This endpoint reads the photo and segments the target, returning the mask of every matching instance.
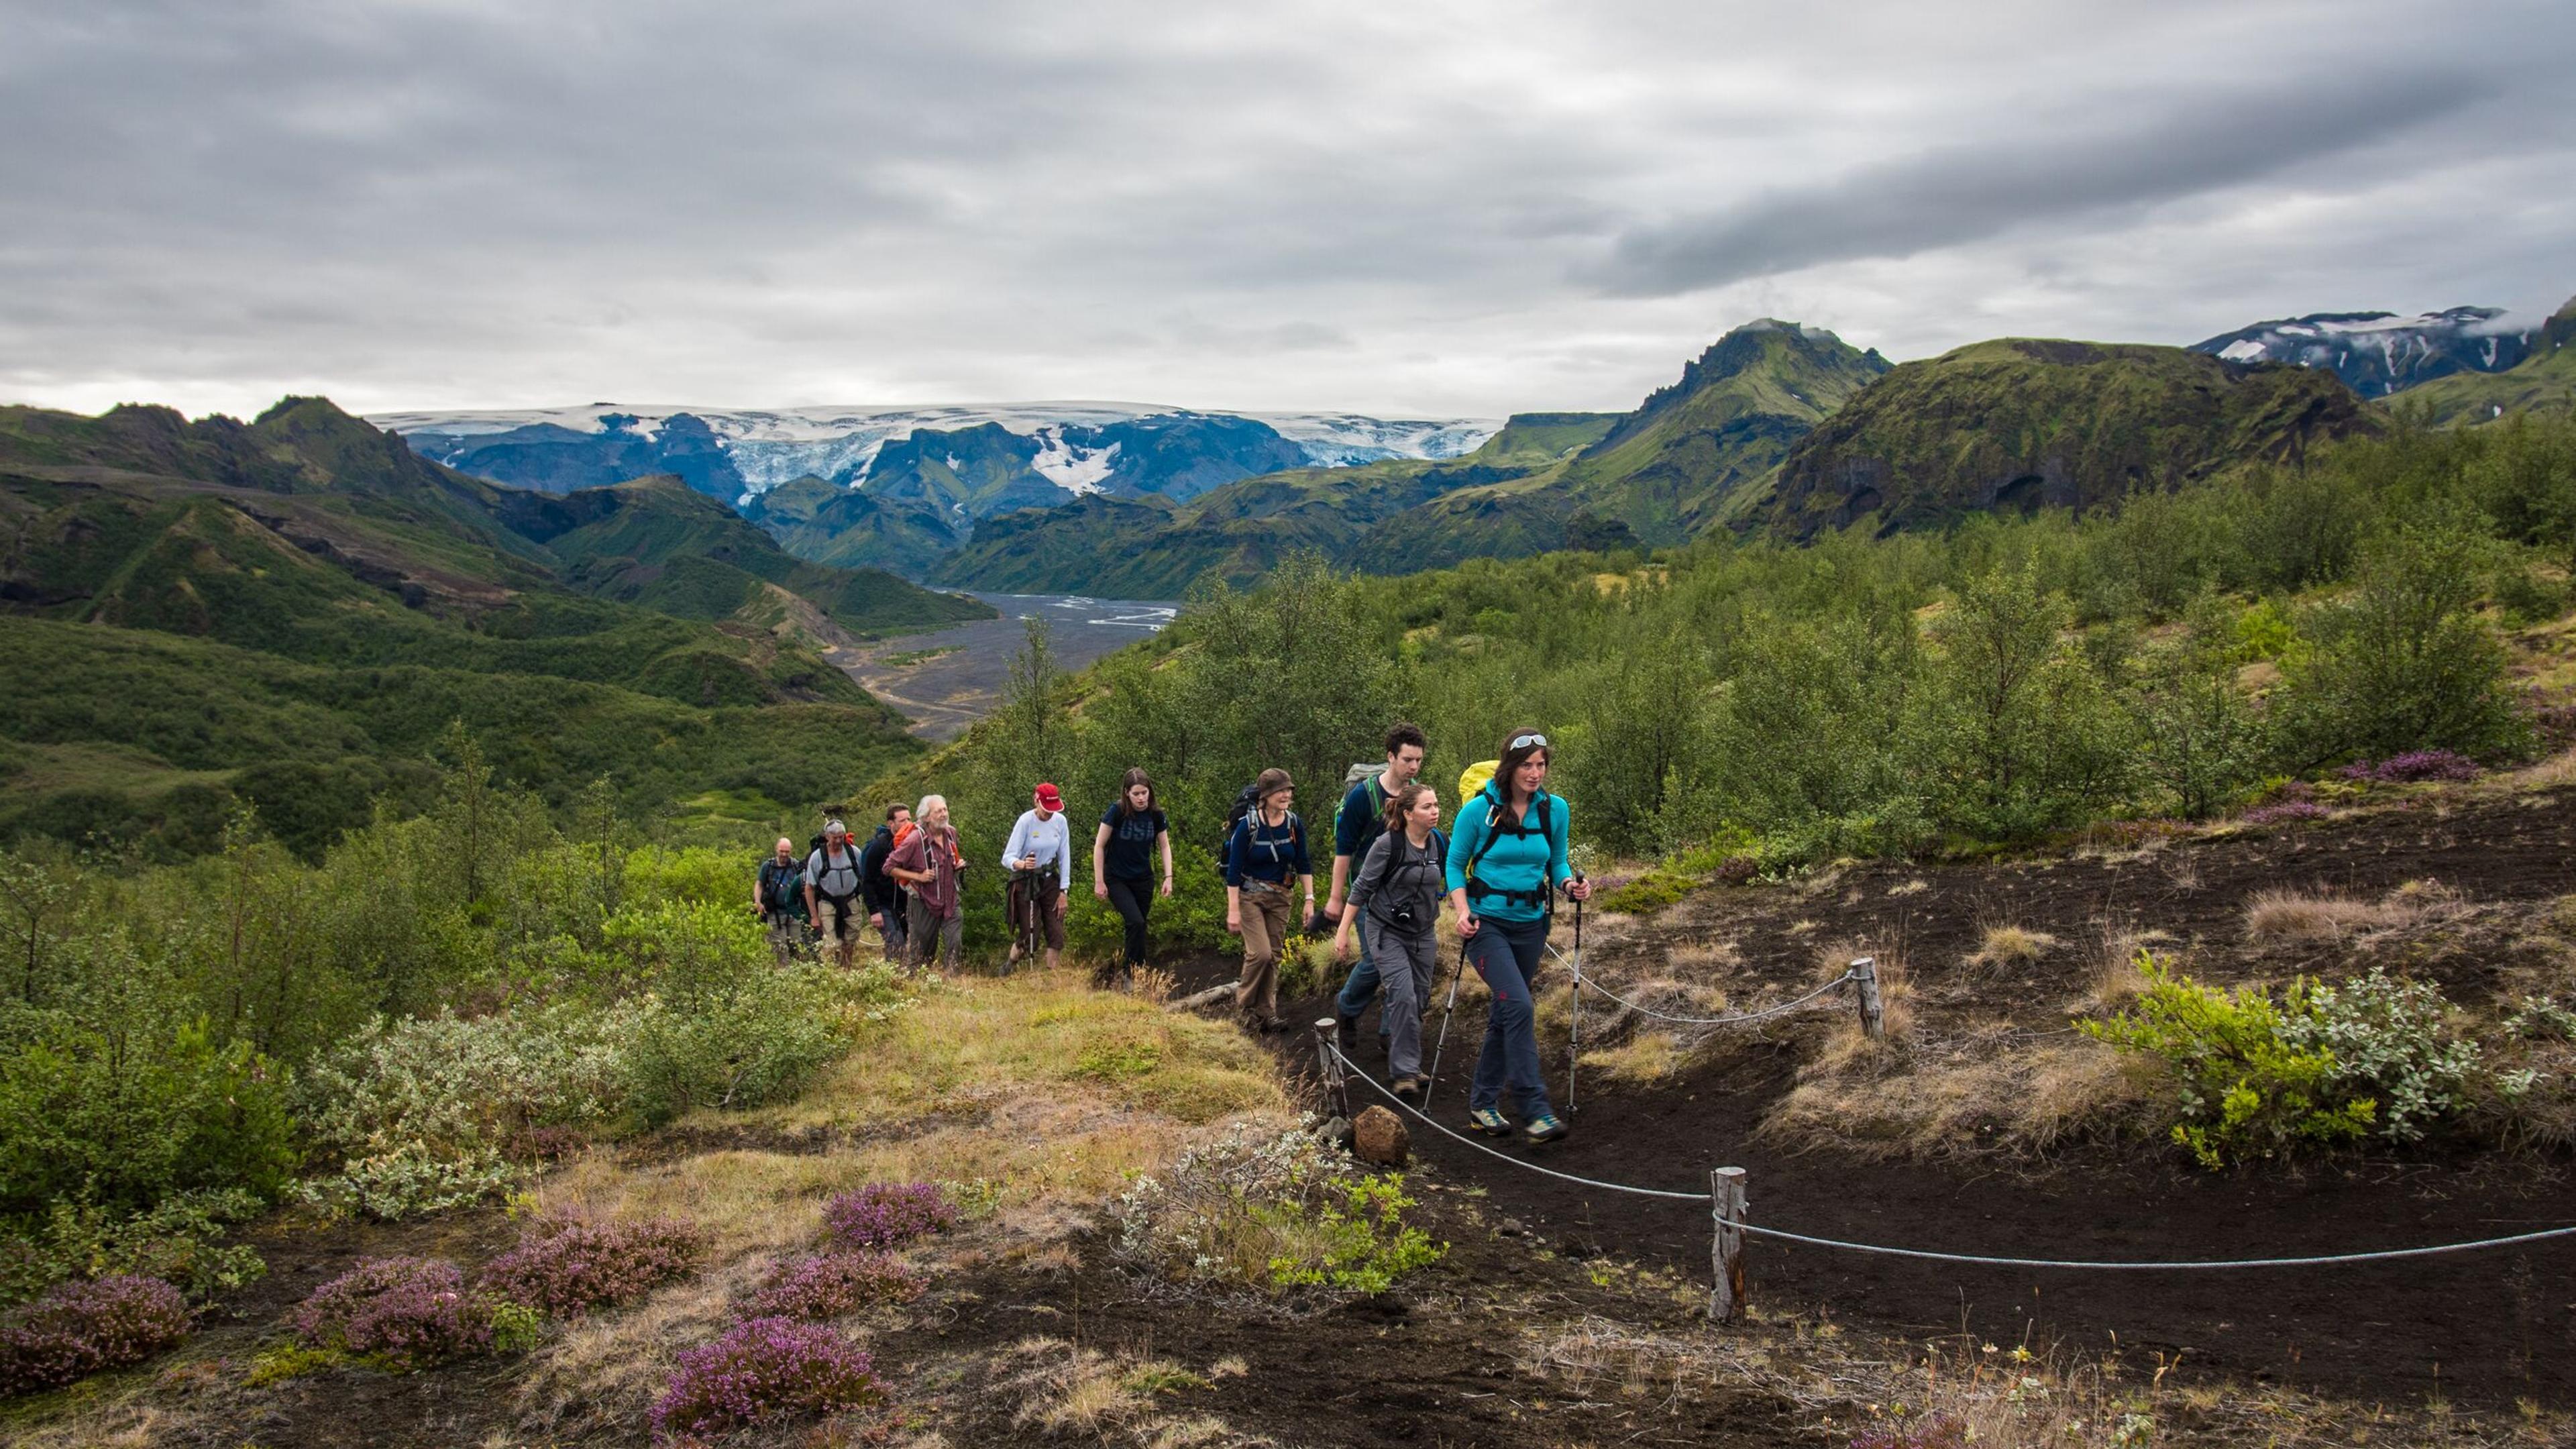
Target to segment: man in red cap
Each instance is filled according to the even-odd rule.
[[[1045,966],[1051,970],[1058,966],[1065,941],[1065,910],[1070,884],[1070,826],[1064,814],[1062,796],[1053,783],[1040,783],[1033,794],[1033,808],[1017,818],[1003,853],[1003,865],[1011,873],[1005,900],[1014,935],[1009,961],[1014,964],[1043,940]]]

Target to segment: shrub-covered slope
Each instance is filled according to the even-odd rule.
[[[2007,338],[1898,366],[1799,442],[1782,464],[1775,495],[1757,517],[1775,531],[1800,538],[1873,516],[1883,530],[1935,525],[1975,512],[2097,508],[2136,493],[2170,489],[2245,460],[2296,460],[2317,442],[2378,427],[2347,388],[2329,374],[2282,365],[2236,364],[2186,349]]]
[[[19,408],[0,413],[0,641],[0,680],[13,703],[0,717],[0,835],[92,836],[177,855],[209,846],[235,801],[255,803],[298,848],[314,849],[366,815],[375,794],[404,800],[426,742],[453,719],[490,733],[512,779],[559,800],[599,773],[614,774],[636,804],[662,804],[714,768],[768,811],[908,753],[899,722],[815,651],[816,634],[933,623],[985,610],[880,573],[800,563],[719,505],[664,481],[557,499],[496,488],[413,457],[400,441],[311,399],[288,401],[250,424],[129,406],[92,419]],[[810,709],[792,748],[764,744],[790,708]]]

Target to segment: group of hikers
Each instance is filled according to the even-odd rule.
[[[830,818],[800,861],[792,838],[781,837],[758,873],[753,901],[780,965],[789,963],[809,934],[827,958],[845,969],[853,965],[866,928],[877,930],[885,958],[900,967],[955,969],[961,956],[963,912],[960,878],[968,866],[945,797],[932,793],[913,807],[892,803],[866,844],[855,845],[844,821]],[[1006,911],[1015,928],[1008,964],[1040,951],[1048,968],[1060,965],[1071,876],[1071,830],[1057,786],[1042,782],[1012,829],[1000,863],[1007,872]],[[1145,959],[1153,850],[1161,847],[1161,895],[1173,892],[1173,866],[1166,816],[1154,805],[1152,784],[1142,770],[1130,770],[1093,838],[1093,887],[1125,920],[1125,956],[1101,981],[1108,986]]]
[[[1540,1070],[1533,998],[1557,898],[1588,900],[1591,887],[1568,863],[1569,806],[1546,789],[1552,749],[1538,730],[1511,731],[1493,763],[1468,770],[1452,831],[1444,833],[1438,792],[1418,779],[1428,746],[1417,726],[1399,722],[1386,732],[1384,764],[1348,784],[1334,816],[1328,894],[1318,907],[1312,856],[1288,771],[1266,769],[1239,795],[1221,852],[1228,932],[1242,937],[1243,957],[1232,1000],[1245,1026],[1258,1032],[1285,1029],[1278,1007],[1280,957],[1298,921],[1309,935],[1332,930],[1335,959],[1353,964],[1334,1001],[1337,1049],[1355,1057],[1361,1019],[1374,1001],[1391,1089],[1410,1102],[1426,1093],[1421,1036],[1437,976],[1437,920],[1445,897],[1465,958],[1485,983],[1492,1003],[1468,1098],[1470,1123],[1485,1134],[1551,1142],[1569,1130],[1554,1113]],[[866,845],[854,847],[842,820],[830,820],[801,862],[785,837],[761,869],[754,898],[782,964],[797,949],[807,922],[824,950],[845,967],[853,964],[863,923],[878,930],[888,959],[906,967],[956,967],[961,945],[960,875],[967,867],[943,797],[929,794],[914,809],[892,804]],[[1101,986],[1118,986],[1143,964],[1158,855],[1160,896],[1174,893],[1170,828],[1145,771],[1130,768],[1092,836],[1092,891],[1122,918],[1123,952],[1097,975]],[[1012,965],[1039,952],[1050,969],[1060,963],[1072,877],[1072,828],[1056,785],[1038,784],[1003,848]],[[1518,1130],[1502,1110],[1507,1092],[1521,1109]]]

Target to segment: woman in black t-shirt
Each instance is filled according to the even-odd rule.
[[[1096,833],[1093,852],[1095,896],[1111,904],[1124,922],[1123,960],[1115,967],[1101,970],[1098,985],[1118,985],[1144,962],[1148,915],[1152,898],[1152,855],[1159,845],[1162,867],[1161,894],[1167,898],[1173,893],[1173,859],[1165,814],[1155,804],[1151,780],[1141,768],[1130,768],[1123,777],[1119,799],[1107,809]]]

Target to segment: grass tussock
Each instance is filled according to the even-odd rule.
[[[2156,948],[2174,943],[2171,932],[2105,924],[2099,926],[2092,950],[2086,996],[2080,1004],[2087,1013],[2097,1014],[2119,1008],[2136,999],[2147,986],[2141,958],[2151,957]]]
[[[2000,924],[1985,928],[1979,950],[1966,957],[1964,964],[1973,970],[1987,974],[2028,966],[2057,948],[2058,938],[2048,933],[2010,924]]]
[[[1983,1152],[2029,1158],[2071,1141],[2118,1133],[2143,1120],[2158,1091],[2153,1074],[2107,1046],[2076,1036],[2039,1037],[2000,1026],[1945,1043],[1916,1042],[1898,1051],[1863,1041],[1856,1027],[1839,1028],[1756,1130],[1758,1136],[1794,1150],[1836,1145],[1874,1157],[1931,1160]]]
[[[1010,1357],[1021,1365],[1009,1378],[1006,1386],[1022,1403],[1013,1420],[1019,1427],[1050,1436],[1076,1436],[1104,1443],[1124,1443],[1146,1449],[1237,1443],[1231,1426],[1219,1417],[1204,1413],[1165,1414],[1162,1409],[1210,1386],[1211,1378],[1167,1360],[1104,1352],[1051,1337],[1031,1337],[1013,1346]]]
[[[1675,1033],[1663,1030],[1642,1031],[1618,1046],[1584,1052],[1580,1065],[1618,1081],[1637,1084],[1652,1084],[1674,1078],[1691,1058]]]
[[[2454,914],[2462,905],[2457,892],[2432,881],[2411,881],[2373,902],[2334,894],[2277,889],[2256,893],[2245,906],[2244,927],[2247,939],[2258,944],[2303,944],[2336,943],[2431,923]]]

